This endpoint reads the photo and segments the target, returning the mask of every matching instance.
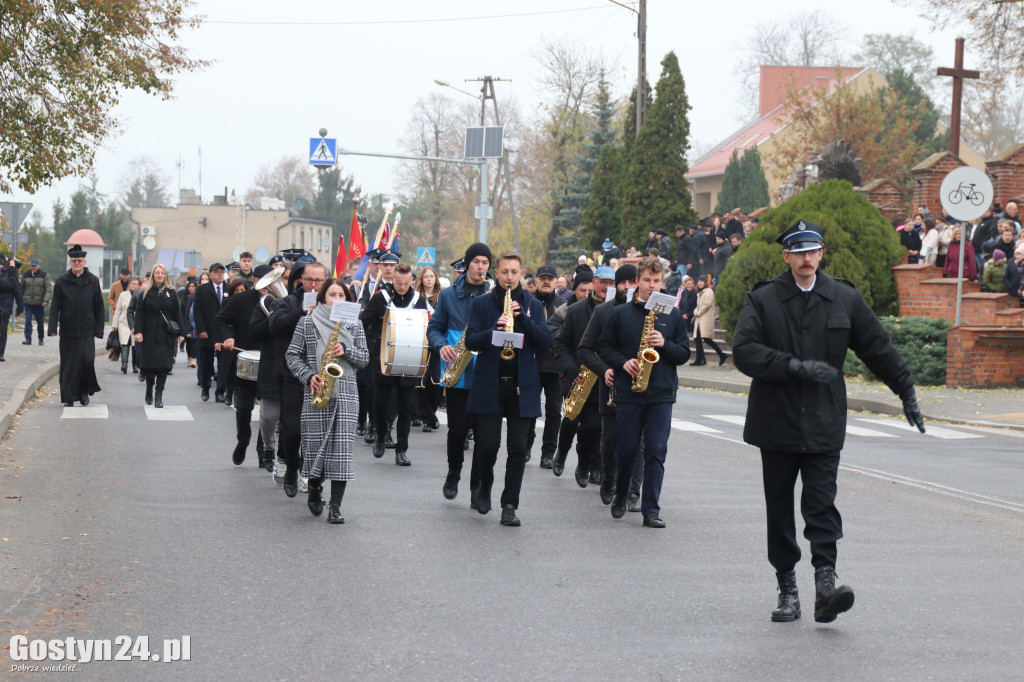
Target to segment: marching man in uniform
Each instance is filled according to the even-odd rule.
[[[849,348],[901,398],[908,421],[924,432],[923,420],[917,404],[911,371],[870,307],[851,283],[831,277],[818,270],[824,251],[824,228],[802,220],[778,237],[788,269],[771,281],[758,283],[750,292],[739,317],[732,345],[736,367],[752,378],[743,440],[760,448],[767,517],[768,559],[776,571],[779,593],[778,607],[771,613],[773,622],[792,622],[801,616],[794,566],[800,559],[794,519],[794,487],[798,473],[802,480],[801,510],[805,523],[804,536],[809,539],[816,584],[815,621],[831,622],[854,605],[854,591],[846,586],[836,587],[837,542],[842,536],[841,517],[835,505],[838,465],[846,431],[847,403],[841,371]]]

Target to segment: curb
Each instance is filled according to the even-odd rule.
[[[46,365],[34,376],[27,376],[17,383],[12,391],[10,400],[0,411],[0,439],[5,438],[15,417],[35,395],[38,389],[59,373],[60,361],[58,360]],[[96,357],[106,356],[107,350],[97,351]]]
[[[738,394],[747,394],[749,390],[749,384],[741,384],[734,381],[720,380],[712,378],[698,378],[687,376],[679,378],[679,386],[687,388],[706,389]],[[904,416],[901,407],[890,403],[866,398],[848,397],[847,404],[848,410],[870,412],[883,415],[900,417]],[[933,414],[923,413],[923,417],[927,420],[951,424],[989,428],[1002,428],[1017,431],[1024,431],[1024,425],[978,420],[961,419]]]

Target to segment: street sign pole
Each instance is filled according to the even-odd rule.
[[[962,166],[951,171],[944,177],[939,190],[940,202],[948,215],[966,224],[984,215],[992,204],[994,196],[992,183],[984,171],[968,166]],[[955,313],[955,327],[960,325],[963,288],[963,270],[966,238],[965,231],[961,225],[960,251],[959,256]]]

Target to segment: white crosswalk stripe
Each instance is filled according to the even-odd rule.
[[[984,435],[980,434],[961,432],[946,428],[936,426],[925,423],[926,433],[922,435],[942,439],[969,439],[984,438]],[[915,433],[919,433],[917,428],[911,425],[904,420],[896,419],[885,419],[861,418],[857,421],[876,424],[904,431],[910,431]]]
[[[682,431],[704,433],[721,433],[721,431],[712,428],[695,422],[688,421],[677,419],[672,419],[672,428]]]
[[[848,424],[846,428],[847,433],[851,435],[867,437],[893,438],[898,436],[875,430],[854,426]]]
[[[704,417],[736,425],[743,426],[745,423],[745,417],[740,415],[703,415]]]
[[[70,407],[65,407],[62,412],[61,419],[108,419],[108,407],[104,404],[95,405]]]
[[[150,406],[145,406],[146,418],[151,421],[193,421],[194,418],[187,406],[173,406],[169,405],[162,408],[157,408]]]

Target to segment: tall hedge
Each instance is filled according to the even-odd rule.
[[[787,268],[775,239],[800,219],[825,227],[825,250],[820,269],[832,276],[848,280],[853,283],[878,315],[893,315],[898,313],[896,285],[891,269],[901,258],[902,253],[897,234],[882,213],[853,189],[849,181],[829,180],[808,189],[765,214],[756,228],[729,260],[716,288],[716,300],[727,336],[731,337],[747,293],[757,282],[772,279]]]

